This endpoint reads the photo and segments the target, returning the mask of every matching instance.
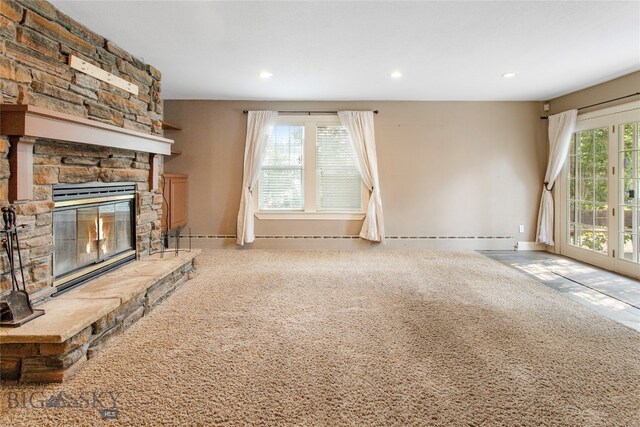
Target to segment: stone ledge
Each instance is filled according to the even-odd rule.
[[[104,276],[95,279],[79,288],[63,294],[58,298],[83,299],[100,299],[119,298],[121,305],[150,288],[155,284],[171,275],[178,268],[191,261],[199,254],[201,250],[194,250],[190,252],[180,252],[177,257],[172,252],[166,252],[162,259],[158,253],[142,260],[138,260]]]
[[[47,302],[37,307],[45,309],[46,314],[18,328],[0,328],[0,343],[62,343],[115,310],[134,297],[144,293],[160,281],[166,278],[183,265],[191,262],[201,252],[197,249],[191,252],[181,252],[177,257],[171,252],[165,253],[164,258],[160,258],[159,254],[131,263]]]
[[[19,343],[62,343],[120,306],[120,300],[116,298],[105,298],[97,300],[66,298],[60,297],[47,302],[37,307],[45,309],[45,315],[17,328],[0,328],[0,344]]]

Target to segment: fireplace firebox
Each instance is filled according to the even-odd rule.
[[[54,256],[53,264],[54,284],[56,291],[55,296],[76,286],[134,260],[136,256],[135,247],[135,183],[91,183],[72,185],[54,185],[53,190],[53,200],[55,204],[53,215]]]

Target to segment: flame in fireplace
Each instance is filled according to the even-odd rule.
[[[106,253],[108,248],[108,237],[109,227],[105,226],[103,218],[99,218],[94,221],[94,226],[88,228],[88,241],[86,245],[86,253],[89,254],[93,246],[93,242],[99,242],[102,253]]]

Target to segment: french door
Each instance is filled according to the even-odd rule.
[[[640,230],[639,226],[640,166],[640,128],[640,103],[636,102],[579,116],[571,143],[568,158],[559,180],[559,190],[556,196],[556,215],[559,235],[556,250],[562,254],[588,263],[635,277],[640,277]]]
[[[640,264],[640,253],[639,238],[640,232],[639,215],[640,205],[639,200],[640,166],[639,155],[640,137],[639,133],[640,117],[638,121],[621,124],[618,132],[619,148],[618,209],[617,223],[618,227],[618,270],[624,273],[637,276],[638,268]]]

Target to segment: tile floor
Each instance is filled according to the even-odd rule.
[[[515,269],[564,294],[599,313],[640,332],[640,281],[617,274],[565,257],[542,251],[478,251],[484,255]]]

